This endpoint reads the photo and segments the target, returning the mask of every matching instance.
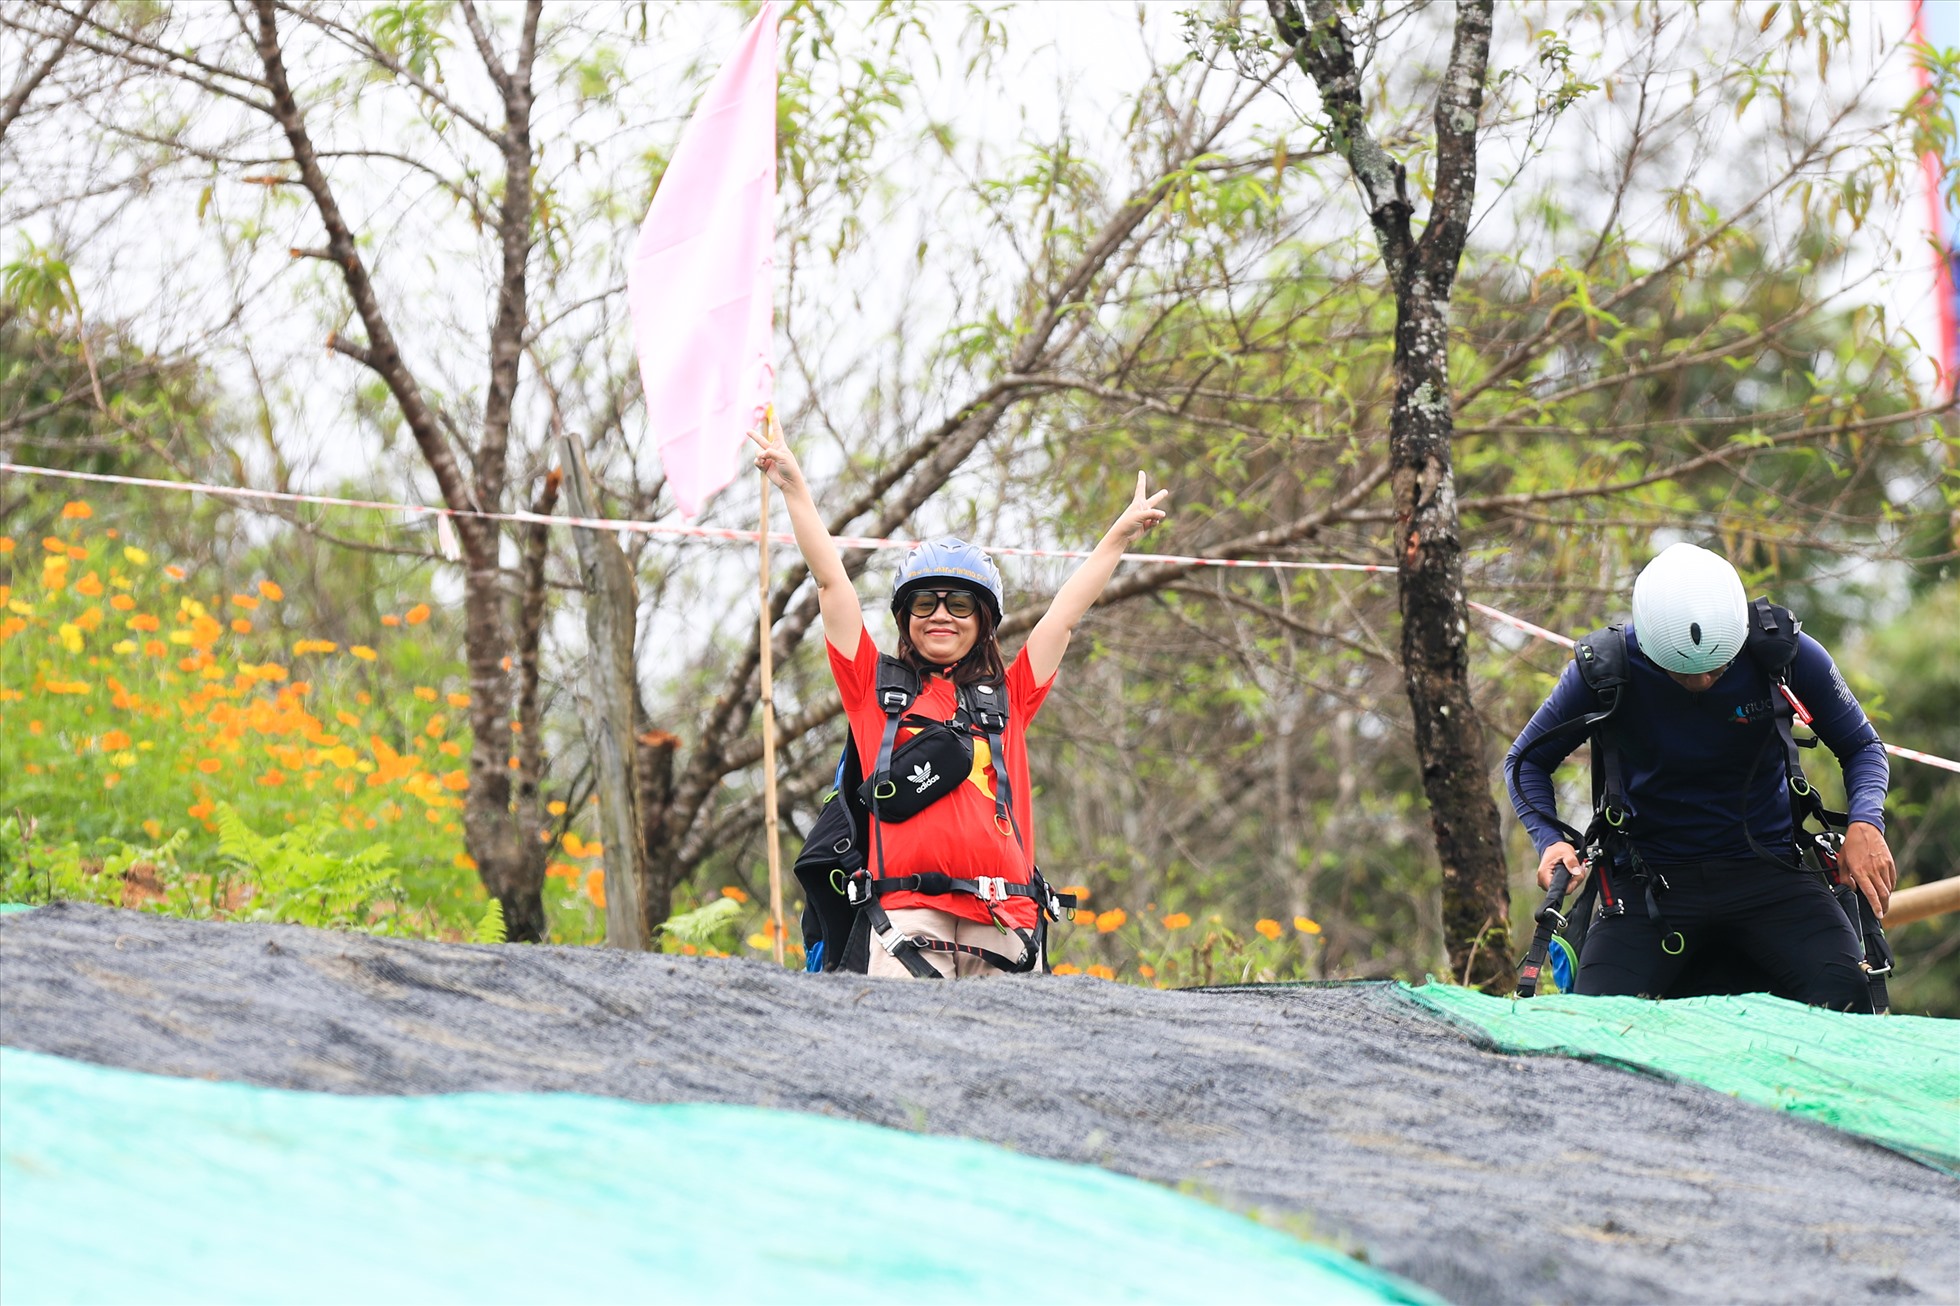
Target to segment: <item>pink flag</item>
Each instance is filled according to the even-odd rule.
[[[628,301],[653,437],[662,458],[668,484],[684,516],[698,516],[707,499],[734,479],[746,431],[759,428],[774,391],[773,260],[775,190],[777,20],[773,3],[765,3],[732,58],[719,70],[685,129],[641,229],[628,277]]]

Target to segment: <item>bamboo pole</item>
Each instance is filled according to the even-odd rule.
[[[776,771],[776,723],[773,705],[773,647],[769,584],[769,529],[770,483],[766,472],[761,474],[759,553],[760,641],[760,674],[764,755],[764,818],[769,878],[771,932],[774,958],[779,967],[785,960],[785,932]]]
[[[1960,909],[1960,875],[1899,890],[1892,895],[1882,924],[1888,929]]]

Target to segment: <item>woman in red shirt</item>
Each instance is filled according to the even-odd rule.
[[[1000,572],[979,549],[949,536],[915,545],[901,566],[891,605],[899,630],[897,658],[918,673],[921,688],[906,715],[946,722],[955,716],[963,689],[970,699],[1003,684],[1008,703],[999,759],[984,738],[975,739],[970,775],[904,821],[875,819],[872,877],[898,878],[937,873],[962,881],[1027,886],[1034,866],[1034,834],[1025,732],[1048,692],[1078,622],[1100,595],[1126,548],[1164,517],[1165,489],[1148,496],[1142,472],[1133,499],[1087,559],[1062,587],[1010,666],[1004,665],[996,635],[1003,612]],[[978,955],[985,950],[1031,971],[1040,910],[1034,898],[994,891],[984,897],[971,893],[883,892],[872,899],[890,921],[868,948],[868,974],[904,978],[912,973],[895,948],[924,959],[943,977],[981,976],[1001,968]],[[876,763],[888,719],[878,694],[879,652],[865,633],[860,603],[799,467],[776,426],[756,462],[784,495],[799,547],[816,582],[831,665],[867,775]],[[996,797],[1004,768],[1011,811],[1003,821]],[[900,768],[893,781],[931,780],[927,772]],[[901,745],[916,731],[903,727],[896,738]]]

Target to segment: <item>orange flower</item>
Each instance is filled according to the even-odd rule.
[[[153,657],[163,657],[167,652],[167,646],[160,640],[150,640],[145,642],[143,650],[146,655]]]
[[[138,614],[130,619],[128,624],[131,629],[141,632],[149,633],[158,631],[160,627],[160,621],[156,616],[149,614]]]
[[[375,661],[379,655],[371,647],[360,645],[355,645],[350,647],[349,651],[357,658],[366,661]]]
[[[203,800],[187,808],[187,814],[201,821],[212,815],[215,809],[214,804],[209,800]]]
[[[112,752],[125,750],[131,747],[132,739],[127,733],[119,729],[112,729],[101,737],[99,745],[104,752]]]
[[[1079,885],[1063,886],[1058,892],[1074,896],[1079,904],[1089,901],[1090,891],[1087,886]]]
[[[0,555],[9,554],[15,551],[16,543],[12,537],[0,535]]]
[[[739,903],[746,903],[749,899],[749,895],[743,890],[736,886],[725,886],[720,891],[721,896]]]
[[[1175,930],[1187,927],[1191,924],[1191,917],[1185,912],[1175,912],[1162,918],[1162,923],[1166,928]]]
[[[441,782],[444,788],[459,792],[468,789],[468,777],[466,772],[460,769],[451,771],[442,776]]]
[[[116,594],[109,600],[112,608],[118,611],[129,611],[134,609],[135,601],[131,596],[124,594]]]
[[[468,694],[456,692],[452,692],[446,695],[446,702],[453,708],[463,708],[469,706],[470,698]]]
[[[1054,966],[1051,973],[1055,975],[1074,975],[1082,973],[1077,966],[1067,963],[1062,963]]]
[[[54,536],[43,537],[42,545],[45,551],[65,558],[67,550],[66,542]]]
[[[1127,912],[1119,907],[1099,914],[1095,918],[1095,925],[1099,933],[1111,933],[1127,922]]]
[[[86,501],[75,500],[65,503],[61,513],[62,519],[73,520],[80,520],[92,517],[92,508]]]
[[[104,592],[104,588],[96,572],[90,571],[75,585],[76,593],[86,597],[98,597]]]
[[[103,785],[105,789],[117,787],[122,777],[120,773],[112,771],[106,774],[103,779]]]
[[[1114,971],[1105,965],[1099,964],[1093,964],[1085,971],[1089,976],[1105,980],[1114,980],[1116,976]]]
[[[581,874],[580,868],[564,862],[551,862],[546,869],[546,875],[550,878],[561,878],[576,884]]]
[[[1294,928],[1302,933],[1310,935],[1318,935],[1323,931],[1319,923],[1306,916],[1296,916],[1293,920]]]
[[[424,733],[429,739],[439,739],[446,730],[446,718],[438,714],[432,717],[425,726]]]
[[[453,859],[453,865],[459,869],[474,871],[478,869],[478,864],[467,852],[459,852]]]
[[[1261,919],[1255,923],[1255,930],[1260,934],[1270,940],[1277,940],[1282,932],[1282,928],[1278,921],[1270,919]]]
[[[175,581],[183,581],[187,574],[184,568],[171,563],[164,568],[165,573],[168,578]]]
[[[406,613],[403,619],[410,626],[422,624],[431,617],[431,610],[427,604],[417,604]]]
[[[230,626],[233,632],[241,635],[248,634],[253,630],[252,623],[247,619],[241,617],[232,619]]]
[[[1147,964],[1139,964],[1137,968],[1137,972],[1140,977],[1146,979],[1154,979],[1157,973],[1154,967]]]
[[[222,770],[223,764],[218,758],[207,757],[198,761],[196,766],[199,771],[208,774],[215,774]]]
[[[603,910],[606,905],[606,899],[603,870],[594,869],[586,874],[584,887],[587,895],[597,907]]]
[[[233,594],[230,598],[230,602],[241,609],[254,610],[259,606],[259,600],[249,595],[239,594]]]
[[[563,815],[567,809],[566,805],[563,801],[557,800],[553,800],[547,804],[547,812],[554,816]]]
[[[267,600],[277,602],[283,600],[283,590],[277,583],[270,580],[261,580],[257,586],[260,595]]]
[[[269,770],[257,778],[257,783],[265,787],[278,787],[284,784],[287,778],[284,773],[275,768]]]
[[[577,858],[586,856],[585,845],[579,835],[574,831],[568,831],[563,838],[563,847],[567,855]]]
[[[149,837],[154,840],[161,839],[162,835],[162,822],[155,818],[149,818],[142,822],[142,828]]]
[[[396,627],[400,625],[400,618],[392,614],[386,614],[381,617],[381,624],[387,627]]]
[[[360,720],[357,716],[343,710],[336,710],[336,718],[340,724],[350,727],[356,727],[360,726]]]
[[[414,696],[428,702],[435,702],[438,693],[432,688],[424,686],[418,686],[413,689]]]

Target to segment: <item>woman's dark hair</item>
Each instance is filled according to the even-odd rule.
[[[975,618],[977,627],[975,643],[964,658],[950,669],[950,677],[956,687],[965,687],[990,679],[1004,679],[1005,669],[997,639],[997,628],[992,611],[987,602],[976,602]],[[912,619],[908,612],[898,620],[898,658],[923,675],[948,670],[924,658],[912,642],[909,629]]]

